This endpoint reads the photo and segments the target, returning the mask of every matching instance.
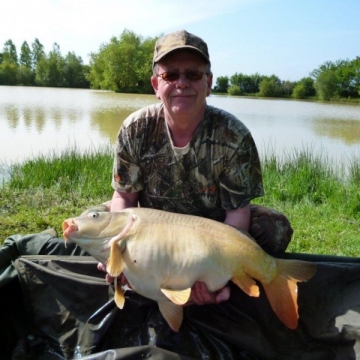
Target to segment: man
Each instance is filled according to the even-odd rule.
[[[263,195],[262,177],[257,150],[249,130],[235,117],[224,111],[207,105],[206,98],[210,93],[212,82],[211,64],[206,43],[196,36],[182,30],[162,37],[157,42],[154,54],[152,84],[160,103],[141,109],[128,117],[119,132],[114,165],[113,184],[114,190],[110,211],[116,211],[133,206],[142,206],[207,217],[249,232],[266,251],[283,252],[291,239],[292,229],[286,218],[278,212],[259,206],[250,205],[251,200]],[[46,336],[26,337],[22,324],[25,315],[17,321],[20,306],[12,306],[14,313],[8,311],[8,304],[21,298],[21,289],[17,283],[18,273],[13,264],[15,259],[24,255],[85,255],[84,251],[73,244],[65,248],[62,239],[56,237],[56,233],[48,232],[24,236],[17,235],[6,240],[0,252],[0,287],[6,295],[3,300],[14,294],[4,306],[6,323],[12,325],[5,335],[5,343],[11,344],[10,351],[28,353],[36,350],[36,343],[53,353],[67,349],[70,355],[76,339],[85,349],[85,353],[92,351],[102,337],[100,333],[108,328],[106,319],[115,318],[103,308],[92,317],[88,325],[82,309],[80,318],[87,324],[75,330],[72,321],[79,323],[71,315],[78,297],[78,289],[67,289],[62,296],[61,287],[54,293],[53,283],[63,284],[64,271],[59,271],[62,281],[53,280],[58,268],[51,265],[54,260],[43,262],[50,265],[50,277],[36,276],[48,273],[41,266],[34,275],[31,264],[26,268],[29,273],[22,270],[23,278],[27,273],[37,286],[28,285],[27,292],[32,300],[40,298],[39,302],[55,301],[51,313],[46,304],[46,313],[58,320],[51,319],[48,324],[40,317],[40,327]],[[204,283],[198,282],[193,287],[190,301],[197,304],[218,303],[230,298],[230,290],[227,286],[215,293],[209,293]],[[128,342],[143,345],[143,341],[131,340],[125,326],[124,343],[118,338],[115,345],[130,346]],[[124,321],[132,321],[133,313],[126,317],[127,312],[121,312]],[[37,302],[33,317],[43,314]],[[177,344],[170,345],[166,335],[166,348],[179,349]],[[57,337],[62,345],[60,350],[53,350]],[[85,307],[88,315],[93,314],[90,305]],[[107,290],[101,292],[105,301],[108,297]],[[176,341],[181,347],[188,339]],[[61,305],[67,301],[72,305],[67,308]],[[99,318],[102,325],[98,327],[94,325]],[[98,290],[94,282],[89,288]],[[8,291],[8,284],[17,288]],[[83,280],[87,288],[89,279]],[[142,321],[141,316],[133,322]],[[75,284],[81,284],[81,280],[76,280]],[[105,317],[98,316],[105,311]],[[40,267],[35,260],[35,268]],[[131,339],[136,338],[131,331]],[[103,263],[98,267],[104,269]],[[62,298],[58,303],[57,296]]]
[[[115,190],[111,202],[111,211],[116,212],[128,207],[141,206],[207,217],[249,232],[266,251],[281,252],[285,250],[291,238],[292,230],[288,221],[283,215],[263,207],[250,206],[251,199],[263,196],[262,177],[258,153],[251,134],[244,124],[227,112],[207,105],[206,97],[210,95],[213,78],[207,44],[200,38],[185,31],[179,31],[160,37],[155,46],[151,82],[157,97],[162,103],[148,106],[130,115],[124,122],[119,132],[116,150],[112,185]],[[230,291],[227,286],[214,294],[208,292],[205,283],[195,283],[190,299],[197,304],[217,303],[229,299]]]

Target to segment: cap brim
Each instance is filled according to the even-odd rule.
[[[183,45],[171,49],[160,54],[155,58],[153,60],[153,66],[162,59],[166,56],[175,51],[183,49],[187,49],[195,51],[198,54],[204,59],[206,63],[210,64],[210,60],[209,59],[205,54],[195,47],[188,45]]]

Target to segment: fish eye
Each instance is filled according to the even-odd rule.
[[[90,213],[89,216],[93,218],[95,218],[99,217],[99,213],[97,212],[92,212],[94,213]]]

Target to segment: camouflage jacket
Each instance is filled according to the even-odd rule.
[[[235,209],[247,205],[252,199],[263,195],[262,177],[258,153],[251,134],[244,124],[231,114],[211,106],[206,107],[204,117],[197,128],[191,141],[185,148],[177,148],[172,145],[170,134],[164,118],[163,105],[158,103],[139,110],[129,116],[124,122],[118,134],[116,149],[112,184],[113,188],[121,192],[139,192],[139,202],[141,206],[201,216],[223,221],[226,209]]]

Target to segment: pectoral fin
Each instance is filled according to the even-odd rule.
[[[121,309],[123,309],[125,301],[125,297],[122,289],[121,286],[119,286],[117,277],[116,279],[115,277],[114,284],[115,290],[114,299],[117,306]]]
[[[191,291],[191,288],[188,288],[184,290],[174,290],[164,289],[162,288],[160,289],[167,298],[175,304],[178,305],[184,305],[189,300]]]
[[[115,277],[119,276],[122,272],[124,267],[121,248],[118,243],[114,242],[111,243],[110,251],[110,255],[107,264],[106,269],[109,274],[113,277]]]
[[[181,306],[177,305],[172,302],[167,300],[163,300],[158,303],[160,311],[164,318],[167,322],[173,331],[177,332],[179,329],[183,320],[183,309]]]

